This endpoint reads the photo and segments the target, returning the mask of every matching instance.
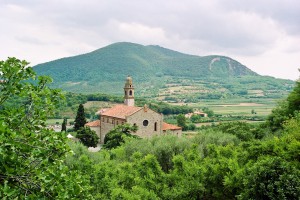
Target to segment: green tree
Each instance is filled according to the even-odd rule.
[[[78,108],[76,117],[74,123],[75,123],[74,128],[77,131],[78,130],[82,127],[84,127],[84,126],[87,122],[85,116],[84,108],[83,104],[80,104]]]
[[[187,130],[188,126],[187,128],[186,120],[185,116],[183,114],[179,114],[177,117],[177,124],[180,128],[181,126],[183,130]]]
[[[32,68],[27,67],[28,63],[14,58],[9,58],[5,61],[0,61],[0,145],[0,196],[5,199],[58,199],[91,198],[87,185],[84,179],[82,180],[80,175],[75,172],[69,171],[63,162],[66,154],[70,151],[66,143],[66,135],[62,133],[57,133],[47,128],[45,122],[48,117],[54,113],[55,106],[60,101],[62,96],[58,90],[48,88],[47,85],[52,80],[48,77],[39,77],[37,78]],[[13,106],[9,103],[17,99],[19,103]],[[33,85],[32,81],[37,81]],[[31,79],[31,82],[27,81]]]
[[[92,130],[88,127],[82,127],[77,131],[77,135],[76,136],[85,146],[90,147],[97,147],[98,142],[99,138],[95,132],[95,131]]]
[[[243,177],[243,189],[241,193],[238,197],[241,199],[298,199],[300,195],[300,170],[295,167],[292,163],[287,161],[280,157],[276,157],[262,156],[258,161],[254,163],[250,163],[246,166],[245,173],[242,177]]]
[[[67,119],[65,117],[62,124],[62,130],[60,131],[65,131],[66,132]]]
[[[295,86],[293,90],[289,95],[287,99],[288,103],[288,109],[290,114],[293,114],[295,110],[296,111],[299,111],[300,109],[300,82],[298,81]]]
[[[214,114],[213,110],[210,109],[206,107],[205,107],[201,110],[205,113],[206,113],[208,117],[213,117],[214,115]]]
[[[131,134],[132,132],[136,132],[137,130],[137,126],[132,126],[128,124],[124,124],[118,126],[107,133],[104,139],[104,147],[108,149],[110,149],[115,148],[119,146],[123,143],[125,142],[124,139],[126,137],[133,137],[137,138],[137,136]]]

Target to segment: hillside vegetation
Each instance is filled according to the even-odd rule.
[[[54,80],[52,87],[61,88],[67,91],[87,93],[102,93],[119,95],[123,93],[122,89],[126,76],[129,75],[133,76],[137,95],[144,97],[154,97],[159,100],[181,102],[196,102],[202,99],[219,99],[240,97],[251,98],[279,98],[286,94],[293,86],[293,81],[261,76],[246,67],[240,63],[228,57],[215,55],[207,56],[197,56],[184,54],[158,46],[145,46],[137,44],[122,42],[124,43],[116,43],[86,54],[56,60],[35,66],[34,69],[38,75],[50,75]]]

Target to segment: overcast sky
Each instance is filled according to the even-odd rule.
[[[215,54],[228,56],[240,62],[259,74],[291,79],[295,80],[299,77],[300,59],[300,2],[296,0],[186,0],[41,0],[0,0],[0,59],[3,60],[12,56],[29,61],[33,65],[61,58],[89,52],[116,42],[132,42],[147,45],[153,44],[185,53],[203,56]]]

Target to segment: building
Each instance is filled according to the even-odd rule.
[[[134,89],[133,85],[132,78],[128,76],[125,83],[124,90],[124,104],[120,104],[108,109],[101,110],[100,115],[100,120],[94,122],[90,122],[85,125],[88,126],[93,130],[95,130],[100,139],[100,143],[104,143],[104,139],[106,134],[111,130],[117,126],[123,124],[127,123],[133,125],[137,125],[138,129],[134,134],[142,138],[150,137],[156,135],[171,134],[176,135],[180,137],[182,133],[182,128],[175,125],[168,124],[163,121],[163,115],[152,110],[145,105],[142,107],[138,107],[134,106]]]

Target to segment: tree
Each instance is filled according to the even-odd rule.
[[[213,117],[214,115],[214,114],[213,110],[210,109],[206,107],[205,107],[201,110],[205,113],[206,113],[208,117]]]
[[[289,95],[287,99],[288,103],[288,109],[290,114],[293,114],[295,110],[296,111],[299,111],[300,109],[300,82],[298,81],[295,86],[293,90]]]
[[[67,119],[65,117],[62,124],[62,130],[60,131],[65,131],[66,132]]]
[[[47,128],[45,122],[48,117],[54,113],[54,109],[61,99],[63,97],[58,90],[48,88],[47,84],[51,82],[51,78],[42,76],[37,78],[32,68],[27,67],[28,63],[14,58],[9,58],[5,61],[0,61],[0,162],[0,196],[6,199],[45,199],[86,198],[90,198],[89,189],[86,183],[79,174],[68,170],[63,162],[66,154],[70,151],[66,143],[66,135],[62,133],[57,133]]]
[[[104,139],[104,147],[108,149],[110,149],[115,148],[119,146],[123,143],[125,142],[124,139],[126,137],[130,137],[139,138],[136,136],[131,134],[132,132],[136,132],[138,128],[136,127],[138,126],[132,126],[128,124],[124,124],[118,126],[107,133]]]
[[[183,130],[187,130],[186,119],[184,115],[183,114],[179,114],[177,117],[177,125],[181,127],[182,127]]]
[[[80,129],[81,127],[85,127],[84,126],[87,122],[85,116],[84,107],[81,103],[78,108],[76,117],[74,123],[75,123],[74,128],[76,131]]]
[[[97,147],[98,142],[99,138],[95,132],[95,131],[92,130],[88,127],[82,127],[77,131],[77,135],[76,136],[85,146],[90,147]]]

